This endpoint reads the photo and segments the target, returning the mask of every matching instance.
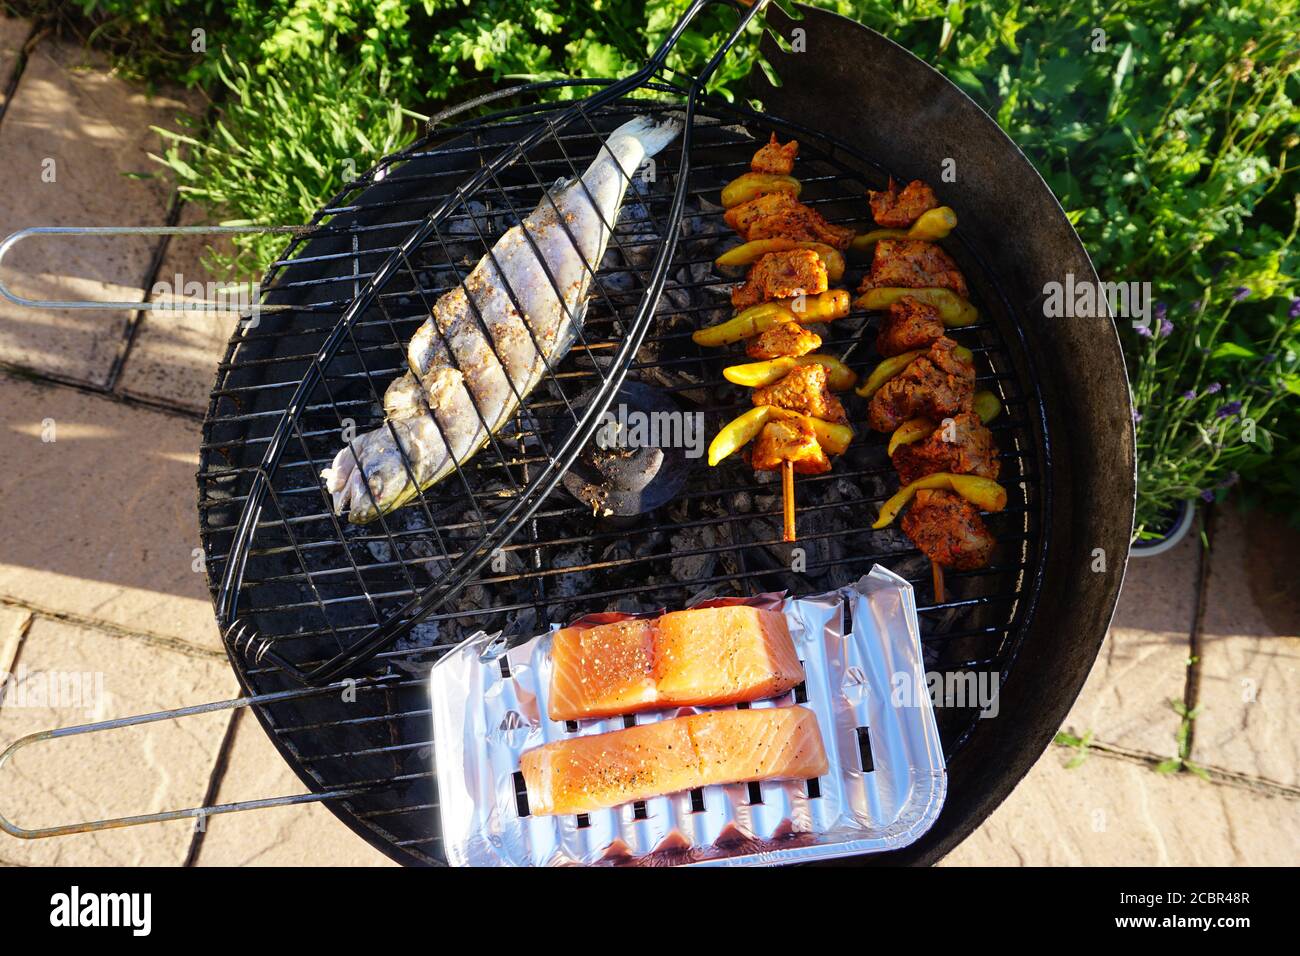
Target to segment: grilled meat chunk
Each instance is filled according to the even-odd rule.
[[[927,348],[944,335],[945,329],[937,309],[910,296],[904,296],[890,306],[877,337],[877,350],[882,357],[889,357],[917,349]]]
[[[938,200],[930,186],[920,180],[914,180],[900,191],[896,182],[891,179],[887,191],[868,191],[869,201],[875,221],[880,226],[890,228],[906,228],[916,221],[922,214],[939,206]]]
[[[1001,472],[998,451],[991,432],[973,412],[965,412],[941,422],[930,436],[918,442],[899,446],[892,455],[892,461],[899,474],[901,483],[908,484],[920,478],[936,473],[970,474],[996,480]]]
[[[966,280],[951,257],[936,244],[922,240],[896,239],[883,239],[876,243],[871,270],[859,287],[859,294],[873,288],[892,287],[923,288],[935,287],[949,289],[963,298],[970,298]]]
[[[751,170],[756,173],[780,175],[789,175],[793,172],[794,162],[798,153],[799,145],[797,139],[783,145],[779,144],[776,134],[772,133],[769,143],[758,150],[751,161]]]
[[[846,249],[855,234],[853,229],[830,224],[815,211],[783,191],[761,196],[727,210],[724,214],[724,221],[746,241],[764,238],[786,238],[796,240],[822,242],[841,250]]]
[[[794,249],[769,253],[762,256],[751,266],[746,282],[733,288],[731,297],[733,306],[742,309],[762,302],[804,294],[812,295],[827,291],[828,277],[825,265],[816,252],[810,249]]]
[[[840,401],[830,391],[827,385],[826,369],[820,363],[795,367],[781,379],[771,385],[755,389],[751,395],[754,406],[771,405],[836,423],[847,423],[847,417]]]
[[[960,570],[973,570],[987,565],[996,544],[974,505],[955,493],[943,490],[917,490],[913,503],[902,519],[902,529],[920,550],[934,563]]]
[[[785,322],[766,331],[746,343],[746,354],[752,358],[765,360],[783,357],[798,357],[812,352],[821,346],[822,340],[818,334],[796,322]]]
[[[792,462],[794,471],[803,474],[820,474],[830,471],[831,464],[818,442],[813,428],[807,421],[795,419],[770,421],[764,427],[755,444],[751,459],[751,466],[757,470],[778,470],[786,460]]]
[[[972,362],[958,357],[952,353],[957,346],[950,338],[942,337],[931,345],[926,354],[917,357],[898,375],[886,382],[872,397],[868,411],[868,423],[876,431],[891,432],[908,419],[919,416],[938,421],[971,410],[976,372]]]

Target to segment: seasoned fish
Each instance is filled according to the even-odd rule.
[[[654,619],[633,619],[584,629],[564,628],[552,637],[552,676],[547,710],[552,720],[575,720],[631,713],[648,709],[691,705],[712,706],[752,701],[782,694],[805,679],[784,616],[777,612],[739,605],[671,612]]]
[[[808,779],[824,775],[829,767],[815,712],[801,706],[786,707],[708,712],[601,734],[575,737],[549,743],[524,753],[520,760],[531,815],[577,814],[704,786],[770,779]]]
[[[408,373],[391,384],[384,395],[385,423],[340,450],[322,476],[337,513],[347,513],[351,523],[364,523],[407,503],[472,456],[569,349],[580,328],[591,277],[586,262],[595,267],[602,258],[631,177],[645,158],[656,154],[678,135],[681,123],[637,117],[615,130],[580,179],[554,189],[523,222],[507,231],[461,285],[440,297],[407,349]]]

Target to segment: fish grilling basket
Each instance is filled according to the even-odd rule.
[[[1002,799],[1045,746],[1086,675],[1115,604],[1131,528],[1133,455],[1123,368],[1109,318],[1044,330],[1038,300],[1044,280],[1096,276],[1057,204],[1020,153],[970,101],[905,51],[850,21],[806,9],[797,23],[771,9],[768,24],[780,36],[801,28],[808,53],[765,39],[765,54],[784,84],[753,83],[769,114],[704,94],[701,77],[680,83],[658,57],[636,78],[595,85],[588,100],[520,106],[440,128],[380,163],[330,202],[266,275],[260,314],[235,334],[219,367],[203,429],[198,508],[210,584],[229,655],[261,723],[313,794],[358,833],[402,863],[442,862],[425,674],[446,650],[479,630],[526,637],[594,610],[645,612],[682,606],[701,595],[812,594],[848,585],[880,563],[915,586],[926,668],[945,679],[990,674],[1001,688],[998,719],[981,720],[978,708],[936,708],[951,779],[948,809],[921,843],[883,858],[932,861],[961,839]],[[967,277],[981,320],[949,334],[975,354],[978,387],[996,393],[1006,411],[994,422],[1008,507],[987,519],[998,543],[987,568],[949,574],[943,600],[934,600],[927,561],[899,530],[869,528],[895,481],[882,440],[863,427],[829,473],[799,479],[798,541],[783,542],[781,488],[734,456],[714,468],[693,454],[666,453],[635,508],[609,509],[586,493],[582,459],[599,425],[616,409],[665,410],[707,439],[749,403],[746,393],[723,379],[724,356],[694,344],[691,332],[729,317],[728,280],[712,262],[733,240],[716,201],[770,133],[799,140],[800,199],[834,224],[862,223],[866,191],[914,175],[932,180],[963,223],[945,244]],[[385,425],[385,389],[407,371],[407,347],[440,296],[458,287],[500,238],[598,158],[610,134],[636,116],[685,129],[631,176],[606,246],[588,267],[590,290],[571,348],[545,361],[532,392],[512,395],[504,423],[404,506],[355,525],[334,508],[325,473],[347,443]],[[833,325],[823,347],[859,372],[872,365],[875,316],[857,312]],[[523,87],[516,102],[533,102],[550,88]],[[356,688],[355,702],[340,700],[338,679]],[[756,9],[742,12],[733,41]]]

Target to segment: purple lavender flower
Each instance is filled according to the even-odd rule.
[[[1166,318],[1161,318],[1159,325],[1159,332],[1161,337],[1166,337],[1172,333],[1174,327],[1172,322]]]
[[[1295,318],[1300,317],[1300,296],[1292,299],[1288,313],[1288,318]]]
[[[1135,424],[1142,420],[1142,415],[1135,407],[1132,411],[1132,419]]]
[[[1153,334],[1149,325],[1141,325],[1136,327],[1136,331],[1139,336],[1145,338],[1151,338]]]
[[[1214,491],[1210,489],[1206,489],[1200,493],[1200,497],[1207,503],[1214,501],[1215,496]]]
[[[1189,389],[1183,393],[1182,398],[1189,401],[1196,399],[1196,394],[1194,390]]]
[[[1163,321],[1167,313],[1167,305],[1162,301],[1155,303],[1155,316],[1158,321]]]
[[[1198,299],[1192,302],[1191,306],[1192,312],[1197,312],[1201,311],[1202,305],[1202,301]]]
[[[1251,291],[1250,287],[1240,286],[1233,292],[1233,300],[1237,302],[1243,301],[1251,295]]]
[[[1218,418],[1222,419],[1239,414],[1242,408],[1242,401],[1234,401],[1226,404],[1217,409],[1216,414]]]
[[[1206,389],[1206,394],[1213,395],[1211,394],[1216,394],[1222,390],[1222,385],[1218,382],[1213,382]]]

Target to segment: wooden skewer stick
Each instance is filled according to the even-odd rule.
[[[783,492],[784,524],[783,542],[792,542],[796,541],[795,520],[794,477],[793,462],[786,460],[783,464],[782,476]]]
[[[943,566],[939,563],[932,560],[932,578],[934,595],[936,603],[943,603],[945,600],[944,576]]]

